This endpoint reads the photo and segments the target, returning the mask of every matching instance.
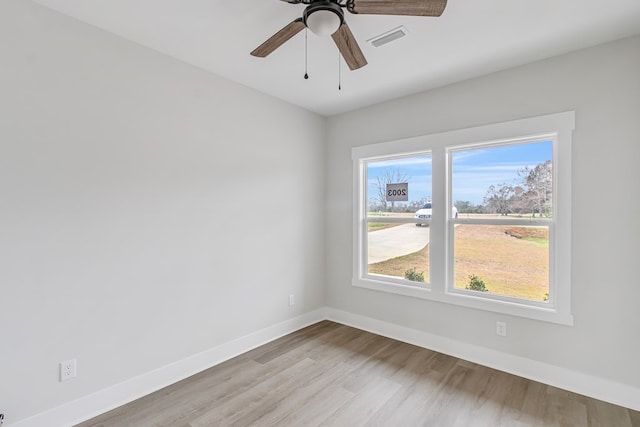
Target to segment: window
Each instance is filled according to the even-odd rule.
[[[401,284],[407,279],[418,283],[429,282],[429,259],[428,254],[429,226],[431,215],[431,204],[427,201],[431,200],[431,157],[428,151],[399,157],[390,157],[383,159],[368,159],[363,161],[366,185],[367,202],[366,223],[367,232],[363,234],[366,245],[366,274]],[[427,227],[415,228],[423,225]]]
[[[569,112],[353,148],[354,180],[354,232],[353,285],[383,291],[564,324],[573,324],[570,309],[570,264],[571,216],[570,197],[571,135],[574,125],[574,112]]]

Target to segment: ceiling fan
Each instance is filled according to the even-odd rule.
[[[331,35],[343,58],[351,70],[356,70],[368,64],[354,36],[345,21],[343,9],[355,14],[399,15],[412,16],[426,16],[437,17],[442,14],[447,4],[447,0],[280,0],[292,4],[307,4],[302,16],[291,22],[250,53],[257,57],[266,57],[306,27],[316,34],[322,36]]]

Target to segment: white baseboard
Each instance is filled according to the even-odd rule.
[[[89,419],[165,387],[276,339],[317,322],[324,320],[324,308],[316,310],[263,329],[163,367],[136,377],[28,418],[6,425],[6,427],[68,427]]]
[[[458,341],[432,334],[367,317],[330,308],[326,308],[326,319],[349,326],[449,355],[498,370],[607,402],[635,410],[640,412],[640,389],[632,386],[525,358]]]
[[[69,427],[139,398],[297,330],[326,319],[442,353],[529,379],[635,410],[640,411],[640,389],[627,385],[533,360],[512,355],[367,317],[330,308],[322,308],[263,329],[163,367],[25,419],[5,425],[8,427]]]

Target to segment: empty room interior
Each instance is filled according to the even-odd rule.
[[[0,0],[0,413],[5,427],[122,426],[498,426],[640,426],[640,287],[638,283],[640,148],[640,4],[637,0],[489,1],[449,0],[202,0],[168,1]]]

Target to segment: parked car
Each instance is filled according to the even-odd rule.
[[[414,216],[415,219],[431,219],[432,215],[432,203],[430,202],[425,204],[422,208],[417,211]],[[458,212],[456,207],[452,206],[451,214],[454,219],[458,217]],[[416,226],[428,225],[428,223],[421,223],[417,222]]]

